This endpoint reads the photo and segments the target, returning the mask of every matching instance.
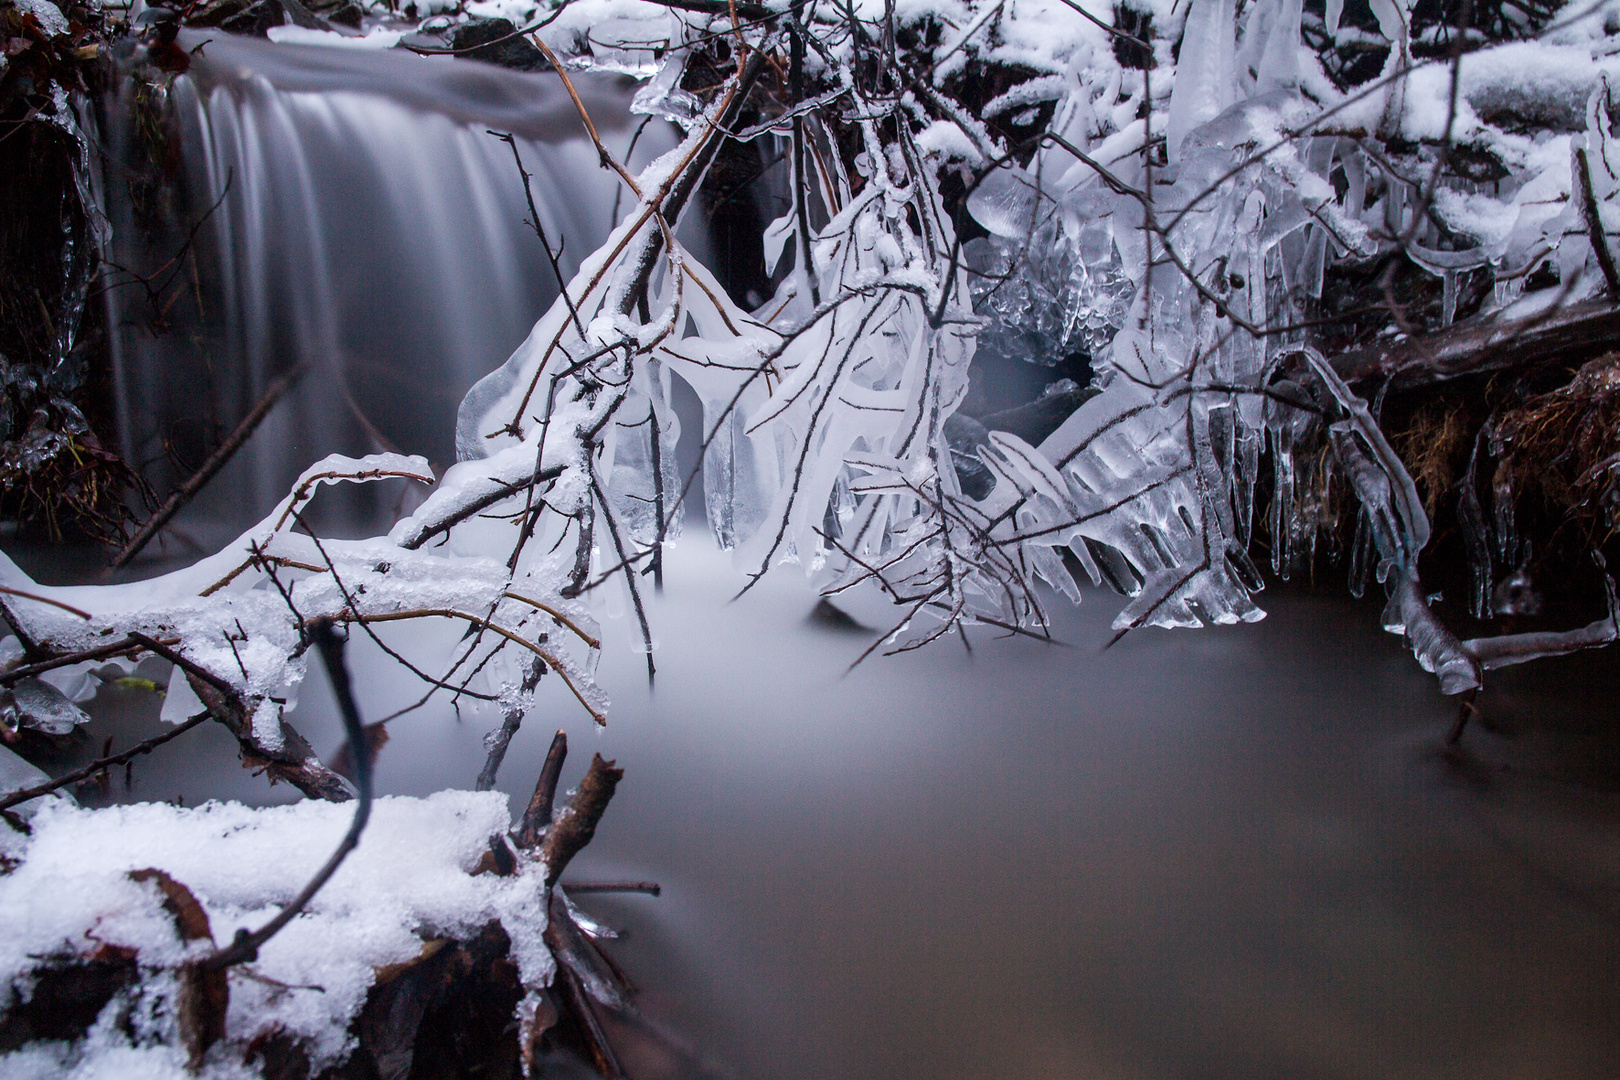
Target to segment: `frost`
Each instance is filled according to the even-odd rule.
[[[49,0],[12,0],[18,12],[25,16],[31,14],[38,20],[41,30],[48,36],[54,37],[68,32],[69,26],[68,19],[57,5]]]

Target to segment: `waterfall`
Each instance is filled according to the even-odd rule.
[[[453,460],[454,412],[467,387],[507,358],[557,292],[556,276],[534,232],[513,150],[489,131],[515,135],[540,218],[566,278],[630,206],[586,137],[575,107],[555,74],[522,74],[472,61],[389,52],[275,45],[253,38],[187,33],[180,40],[194,60],[161,99],[129,77],[104,101],[105,187],[113,236],[105,285],[121,449],[160,484],[177,481],[244,416],[279,374],[305,363],[306,373],[194,507],[190,529],[239,525],[269,508],[308,463],[329,452],[362,453],[385,448],[424,454],[437,466]],[[666,125],[630,115],[626,85],[576,76],[575,83],[602,139],[618,157],[640,164],[673,145]],[[334,524],[356,526],[390,508],[361,502],[348,506]]]

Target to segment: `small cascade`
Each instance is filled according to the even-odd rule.
[[[536,235],[512,147],[490,132],[513,134],[543,227],[566,279],[630,205],[588,141],[574,105],[554,74],[522,74],[472,61],[389,52],[275,45],[253,38],[186,33],[179,42],[194,53],[190,69],[163,92],[130,77],[104,102],[105,186],[113,234],[106,282],[122,449],[161,487],[180,481],[230,431],[281,374],[305,364],[305,374],[193,508],[191,528],[236,527],[266,511],[310,462],[328,453],[392,449],[425,455],[438,467],[452,462],[456,408],[468,386],[509,357],[557,293],[557,277]],[[673,144],[666,125],[630,115],[625,85],[578,76],[575,82],[603,140],[615,154],[641,164]],[[342,510],[334,526],[373,524],[393,506],[357,504]]]

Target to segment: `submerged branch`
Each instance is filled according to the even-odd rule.
[[[523,849],[532,849],[538,844],[545,830],[551,826],[555,793],[567,752],[567,733],[559,729],[555,734],[538,777],[534,791],[521,819],[516,835],[516,841]]]
[[[104,770],[124,764],[147,753],[210,719],[210,714],[203,712],[125,751],[98,759],[79,769],[37,786],[10,793],[0,800],[0,811],[8,810],[15,806],[92,776]]]
[[[540,854],[547,867],[546,884],[548,888],[554,885],[573,857],[589,843],[623,773],[615,764],[594,753],[591,764],[568,806],[555,818],[541,845]]]

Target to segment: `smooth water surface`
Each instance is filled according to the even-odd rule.
[[[1610,652],[1494,676],[1483,707],[1513,739],[1474,727],[1461,763],[1438,753],[1453,712],[1396,639],[1378,630],[1376,606],[1297,595],[1261,597],[1272,615],[1258,626],[1136,634],[1104,653],[1116,597],[1052,603],[1060,647],[974,631],[972,655],[955,639],[844,672],[875,636],[808,623],[815,597],[791,567],[733,603],[744,580],[699,538],[673,551],[666,593],[651,603],[660,675],[650,691],[629,619],[608,623],[602,678],[614,697],[610,728],[598,733],[554,676],[507,757],[501,784],[523,801],[558,724],[572,737],[571,780],[597,750],[628,772],[574,879],[657,879],[661,898],[581,896],[581,906],[629,932],[614,952],[644,988],[643,1006],[721,1075],[756,1080],[1439,1078],[1555,1080],[1620,1076],[1620,772],[1613,759],[1620,684]],[[172,366],[188,340],[146,334],[136,312],[118,313],[128,448],[165,442],[165,425],[196,411],[227,430],[277,372],[303,359],[315,370],[197,505],[197,522],[252,520],[316,456],[389,444],[443,459],[459,394],[515,347],[553,291],[508,151],[485,127],[518,135],[553,239],[567,235],[566,263],[584,255],[613,220],[614,193],[553,82],[465,64],[218,41],[176,93],[197,207],[230,191],[199,234],[208,270],[182,298],[218,367]],[[378,766],[381,792],[415,795],[474,783],[496,715],[436,702],[393,723]],[[140,760],[125,798],[293,798],[236,766],[233,740],[210,724]],[[368,719],[410,704],[422,689],[358,634],[350,652]],[[115,731],[119,747],[159,731],[151,697],[105,689],[85,754]],[[462,634],[462,624],[379,629],[426,669],[441,668]],[[327,754],[341,741],[323,676],[314,674],[292,719]],[[1596,735],[1572,772],[1547,722],[1572,716]],[[609,141],[626,147],[633,131],[622,93],[592,103]],[[872,627],[893,616],[871,596],[840,601]],[[650,129],[637,154],[668,144],[669,133]]]
[[[674,552],[666,593],[653,604],[659,674],[652,692],[624,619],[607,625],[603,679],[615,696],[609,729],[598,734],[553,678],[506,759],[501,784],[523,801],[556,725],[573,739],[565,783],[578,778],[592,750],[617,759],[628,775],[573,879],[657,879],[662,898],[582,896],[582,907],[629,932],[613,950],[645,990],[642,1003],[724,1075],[763,1080],[1346,1077],[1591,1078],[1620,1075],[1620,797],[1524,764],[1528,733],[1514,743],[1476,727],[1464,741],[1476,754],[1519,753],[1517,768],[1449,766],[1437,751],[1452,711],[1367,604],[1268,593],[1269,618],[1257,626],[1139,634],[1102,653],[1116,599],[1099,592],[1078,609],[1052,604],[1064,648],[974,632],[971,656],[958,641],[844,670],[873,638],[806,622],[814,598],[792,567],[732,604],[741,580],[702,540],[688,539]],[[494,716],[430,707],[395,722],[378,767],[382,791],[409,794],[472,784]],[[1503,724],[1580,709],[1614,730],[1613,655],[1587,655],[1573,690],[1568,671],[1498,677],[1482,703]],[[199,733],[171,745],[136,772],[134,797],[266,796],[262,782],[229,767],[229,738],[211,731],[215,766]],[[368,711],[380,716],[420,693],[365,644],[351,649]],[[312,678],[295,721],[324,749],[338,744],[323,678]],[[423,662],[446,655],[461,631],[398,637]],[[874,625],[882,604],[855,597],[850,609]]]

